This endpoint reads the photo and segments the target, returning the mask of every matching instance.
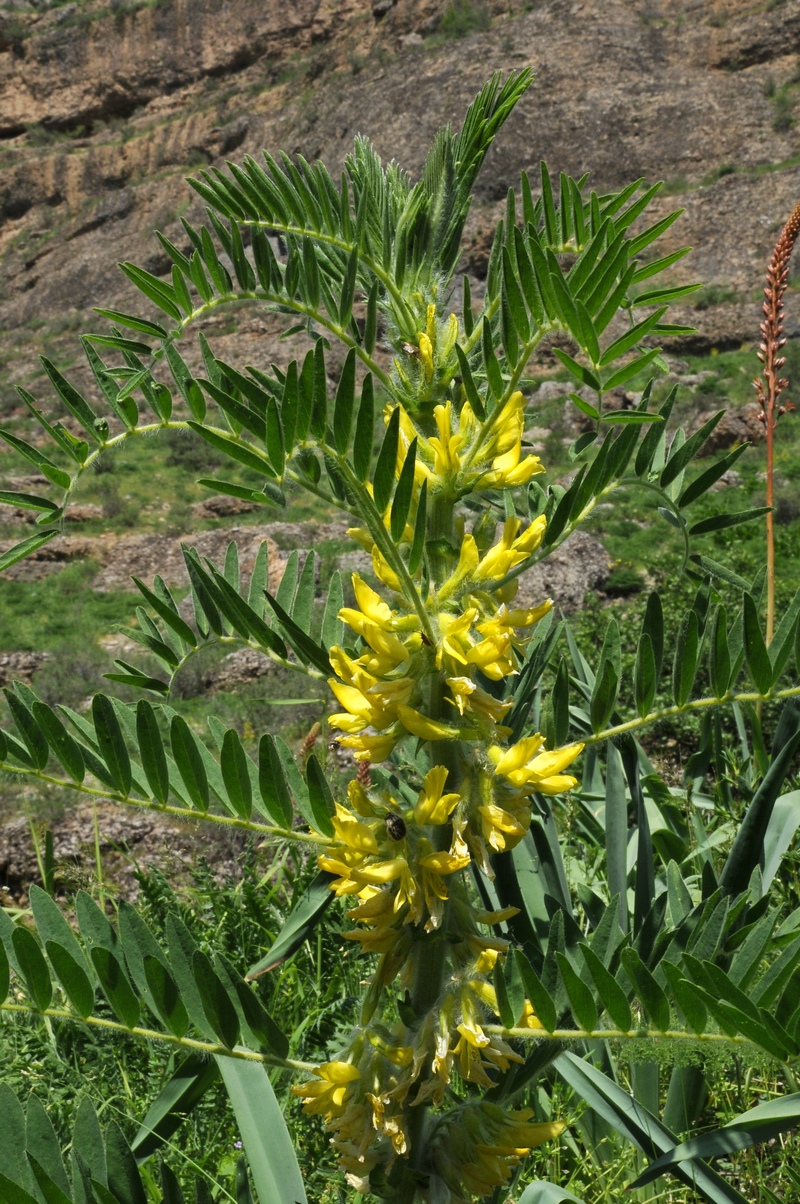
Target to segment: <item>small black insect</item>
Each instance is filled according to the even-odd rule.
[[[399,816],[390,812],[385,818],[385,823],[388,835],[394,841],[398,842],[403,840],[408,832],[404,820]]]

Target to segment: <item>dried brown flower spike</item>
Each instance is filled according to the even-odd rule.
[[[780,353],[786,341],[783,332],[784,307],[783,300],[788,281],[790,259],[800,231],[800,203],[798,203],[778,239],[767,272],[767,283],[764,290],[765,298],[762,308],[764,316],[760,326],[762,337],[758,356],[763,366],[762,375],[754,381],[757,397],[761,407],[759,416],[766,428],[767,467],[766,472],[766,504],[772,509],[774,486],[774,433],[778,417],[796,407],[791,402],[777,404],[781,393],[788,386],[788,380],[778,375],[787,361]],[[773,514],[771,509],[767,515],[767,551],[768,585],[766,643],[770,644],[774,630],[775,587]]]

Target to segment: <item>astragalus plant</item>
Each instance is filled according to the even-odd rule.
[[[137,1164],[151,1155],[219,1070],[230,1093],[260,1204],[306,1200],[303,1181],[264,1067],[286,1067],[307,1112],[324,1118],[353,1194],[403,1202],[576,1199],[560,1184],[514,1186],[530,1148],[558,1140],[566,1124],[586,1139],[599,1174],[621,1136],[657,1162],[640,1181],[668,1172],[709,1200],[745,1200],[703,1160],[782,1132],[799,1114],[793,1096],[682,1147],[704,1098],[705,1049],[752,1050],[787,1067],[800,1054],[800,920],[780,916],[768,893],[790,826],[774,807],[800,734],[795,685],[781,682],[793,655],[799,606],[790,607],[767,652],[757,616],[763,575],[752,586],[691,549],[692,536],[746,521],[762,511],[689,519],[690,510],[744,449],[684,480],[719,414],[690,437],[665,432],[675,393],[651,410],[652,381],[632,410],[610,408],[605,395],[662,363],[655,341],[685,329],[664,324],[668,303],[688,290],[653,283],[685,250],[653,251],[678,214],[647,222],[657,185],[598,195],[582,180],[524,177],[496,231],[481,305],[455,279],[472,186],[490,144],[532,79],[524,72],[489,82],[470,107],[460,134],[440,130],[417,184],[360,138],[338,184],[322,165],[266,155],[190,181],[209,207],[206,227],[185,226],[185,251],[161,237],[173,264],[171,281],[122,265],[160,317],[103,311],[112,328],[82,340],[98,388],[88,401],[47,361],[44,366],[71,423],[48,420],[28,392],[21,396],[52,442],[48,453],[9,430],[4,438],[61,492],[59,499],[7,493],[3,500],[41,511],[42,530],[4,556],[6,566],[58,534],[72,490],[106,451],[145,434],[188,428],[232,462],[234,480],[204,480],[213,490],[279,507],[299,488],[346,514],[372,568],[344,583],[336,572],[315,604],[315,555],[290,558],[279,589],[269,593],[265,545],[244,588],[234,547],[221,568],[186,550],[194,619],[158,577],[141,590],[138,641],[152,656],[143,667],[121,660],[112,679],[142,692],[135,706],[98,693],[88,715],[46,705],[22,684],[7,693],[12,727],[0,731],[2,768],[87,794],[301,845],[317,858],[319,875],[296,905],[276,946],[249,970],[199,950],[179,918],[169,917],[165,949],[128,904],[112,924],[86,893],[77,897],[77,936],[45,892],[32,888],[33,928],[0,912],[4,1009],[143,1035],[187,1051],[172,1085],[156,1099],[131,1149],[115,1124],[102,1138],[90,1101],[81,1105],[68,1177],[33,1102],[28,1106],[28,1153],[3,1162],[0,1188],[15,1200],[144,1200]],[[515,604],[520,575],[560,546],[599,504],[634,487],[650,493],[698,586],[688,613],[664,616],[657,594],[648,603],[631,682],[623,681],[620,634],[613,617],[591,666],[558,616],[558,598]],[[181,666],[207,646],[240,642],[331,686],[333,732],[359,765],[342,792],[313,753],[301,768],[281,738],[263,733],[256,758],[212,717],[206,743],[169,704]],[[359,1022],[320,1065],[301,1062],[249,983],[301,947],[334,895],[346,899],[346,935],[362,952],[365,982]],[[179,352],[196,322],[220,307],[245,303],[285,315],[288,329],[311,346],[285,370],[226,364],[201,336],[204,376],[193,376]],[[524,437],[531,358],[547,339],[591,428],[571,449],[578,468],[569,486],[539,487],[543,465]],[[735,836],[715,835],[709,813],[726,768],[720,712],[735,707],[744,732],[750,703],[789,698]],[[664,785],[635,737],[650,724],[688,711],[711,717],[685,792]],[[552,1102],[559,1080],[591,1108],[561,1116]],[[666,1042],[674,1065],[662,1084],[646,1049]],[[345,349],[337,385],[328,387],[331,342]],[[21,1106],[4,1100],[14,1124],[0,1133],[23,1133]],[[164,1169],[163,1198],[179,1198],[174,1174]],[[629,1045],[634,1094],[621,1084]]]

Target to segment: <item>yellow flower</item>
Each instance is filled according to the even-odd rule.
[[[373,828],[357,819],[354,815],[343,807],[337,802],[335,806],[336,813],[332,820],[332,824],[337,840],[361,854],[378,854],[378,845]]]
[[[397,707],[397,713],[401,722],[408,732],[424,740],[433,741],[445,739],[458,739],[460,734],[459,729],[455,728],[436,720],[431,719],[420,712],[406,705],[400,704]]]
[[[423,789],[420,793],[414,809],[414,822],[420,826],[428,824],[439,825],[445,824],[460,800],[459,794],[455,793],[442,794],[449,773],[445,766],[434,766],[425,776]]]
[[[434,417],[438,431],[438,437],[431,437],[429,442],[434,451],[434,470],[437,475],[445,478],[454,476],[459,472],[461,465],[459,450],[463,443],[463,436],[452,432],[452,402],[448,401],[445,405],[437,405],[434,410]]]
[[[494,764],[496,774],[506,777],[512,785],[526,793],[537,791],[547,794],[556,794],[573,788],[577,783],[576,779],[562,773],[582,752],[584,745],[580,743],[567,746],[559,750],[538,752],[544,742],[540,734],[522,739],[505,752],[496,748],[489,750],[489,755]]]
[[[473,534],[468,534],[463,537],[458,563],[454,573],[441,586],[438,591],[438,601],[444,601],[455,593],[473,574],[479,563],[479,551]]]
[[[431,340],[425,332],[419,332],[418,339],[420,358],[426,378],[430,380],[434,372],[433,349]]]
[[[342,1115],[345,1109],[345,1101],[350,1085],[361,1077],[359,1070],[352,1064],[340,1061],[332,1061],[313,1069],[318,1081],[313,1081],[300,1085],[292,1086],[292,1092],[305,1100],[304,1110],[308,1115],[323,1114],[327,1121]]]
[[[398,731],[384,734],[357,734],[339,738],[338,743],[344,747],[355,750],[354,755],[355,760],[362,762],[378,763],[387,759],[403,733]]]
[[[538,548],[544,535],[546,524],[545,516],[541,515],[531,523],[521,535],[518,534],[521,523],[519,518],[513,517],[506,519],[500,542],[492,547],[481,560],[474,574],[476,580],[500,580],[513,568],[522,562]]]
[[[389,588],[398,593],[402,592],[402,587],[400,579],[376,545],[374,545],[371,553],[373,570],[377,578],[385,585]]]
[[[445,678],[452,692],[452,701],[462,715],[468,710],[473,712],[496,723],[500,722],[513,705],[513,699],[501,700],[495,698],[476,684],[471,678],[460,676]]]
[[[527,810],[526,820],[521,820],[502,808],[494,804],[487,804],[478,808],[482,823],[482,832],[485,839],[496,852],[504,852],[514,847],[524,835],[530,825],[530,814]]]

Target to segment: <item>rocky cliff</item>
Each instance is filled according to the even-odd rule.
[[[199,219],[202,205],[183,180],[187,172],[268,147],[320,158],[336,170],[359,130],[370,136],[381,154],[418,170],[431,135],[443,120],[459,121],[468,102],[491,71],[533,65],[537,80],[489,156],[478,189],[465,266],[478,278],[485,269],[488,233],[520,171],[547,159],[552,169],[590,175],[599,190],[642,176],[665,181],[660,208],[685,207],[685,217],[673,228],[675,245],[691,243],[696,253],[677,267],[678,279],[702,279],[701,309],[685,311],[701,329],[696,347],[733,346],[756,335],[761,274],[776,233],[800,195],[800,147],[792,109],[800,94],[800,0],[503,0],[176,0],[100,0],[34,7],[19,1],[0,7],[0,354],[5,382],[0,404],[6,411],[15,404],[9,385],[35,374],[35,350],[44,346],[67,362],[74,356],[74,330],[91,324],[90,307],[141,305],[115,263],[130,258],[158,274],[169,267],[152,231],[161,229],[180,246],[187,242],[179,218]],[[242,339],[262,338],[268,328],[256,318],[239,321]]]

